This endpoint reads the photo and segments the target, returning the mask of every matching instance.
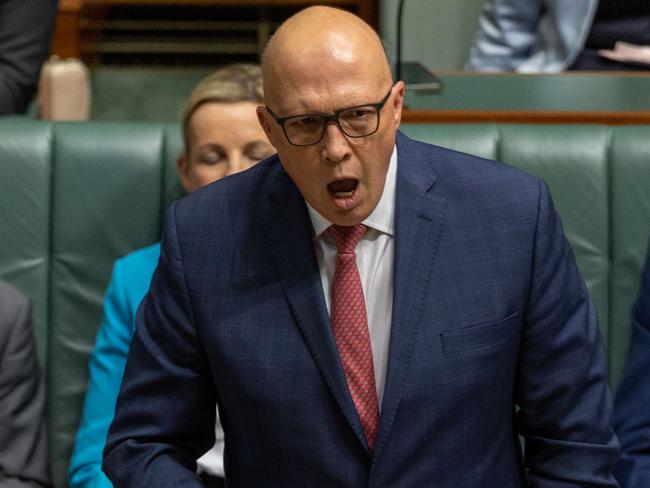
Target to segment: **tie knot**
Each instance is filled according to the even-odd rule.
[[[353,226],[347,226],[331,225],[328,229],[328,231],[336,243],[338,253],[354,253],[357,245],[367,230],[366,226],[362,224],[357,224]]]

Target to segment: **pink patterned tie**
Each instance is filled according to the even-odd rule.
[[[328,232],[336,242],[337,250],[336,266],[331,289],[330,315],[335,339],[346,376],[349,389],[356,408],[370,449],[374,448],[375,440],[379,423],[379,413],[371,345],[367,321],[365,301],[359,273],[356,264],[355,248],[367,229],[363,224],[348,227],[333,225],[329,227]]]

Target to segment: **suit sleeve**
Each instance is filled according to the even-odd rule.
[[[50,486],[47,450],[47,442],[44,418],[45,394],[37,359],[31,319],[31,307],[23,296],[16,293],[9,296],[9,300],[0,300],[0,311],[7,316],[0,318],[0,327],[9,334],[1,333],[6,343],[0,345],[1,356],[0,361],[0,487],[31,487]]]
[[[138,310],[136,330],[128,357],[126,368],[113,422],[110,429],[104,455],[104,470],[115,486],[122,488],[137,487],[201,487],[200,481],[196,473],[196,459],[211,447],[214,440],[215,411],[216,395],[206,359],[196,332],[177,234],[175,215],[176,204],[172,204],[168,212],[160,259],[148,294]]]
[[[465,69],[472,71],[512,71],[527,58],[534,44],[543,7],[541,0],[487,0],[479,21],[479,27],[472,45]]]
[[[515,396],[518,409],[516,420],[519,433],[525,437],[524,461],[529,475],[529,486],[534,488],[603,487],[618,486],[612,475],[618,452],[618,442],[611,426],[612,404],[606,378],[604,354],[595,311],[553,205],[546,184],[541,184],[528,301],[522,336]]]
[[[650,486],[650,245],[649,245],[639,294],[632,310],[632,334],[629,351],[623,376],[616,395],[614,425],[621,442],[621,456],[615,472],[621,486],[628,488],[645,488]]]
[[[42,65],[49,52],[50,42],[57,16],[57,0],[5,0],[0,3],[0,114],[24,113],[34,94]]]
[[[101,469],[102,461],[102,453],[113,416],[132,335],[133,314],[129,306],[129,301],[125,293],[126,288],[120,268],[120,261],[117,261],[104,300],[104,315],[98,333],[94,349],[89,360],[89,381],[79,430],[77,434],[69,469],[69,483],[71,488],[110,488],[113,486]]]

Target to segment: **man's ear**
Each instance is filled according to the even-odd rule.
[[[265,133],[270,144],[278,151],[278,145],[281,141],[277,139],[278,135],[277,131],[272,130],[273,126],[277,123],[272,118],[265,106],[258,106],[256,110],[258,121],[261,127]]]
[[[401,121],[403,105],[405,90],[405,86],[404,82],[400,80],[395,84],[394,91],[393,105],[395,126],[396,129],[399,128]]]

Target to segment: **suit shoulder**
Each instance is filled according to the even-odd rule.
[[[250,213],[245,210],[252,206],[259,198],[259,196],[267,193],[270,183],[279,172],[283,171],[276,155],[271,157],[244,171],[224,178],[208,185],[174,202],[175,221],[193,225],[220,225],[242,219]]]
[[[446,208],[456,226],[471,228],[483,228],[500,224],[514,232],[531,232],[535,225],[541,206],[545,204],[547,191],[541,180],[518,169],[501,163],[441,147],[409,140],[399,153],[398,174],[400,166],[411,181],[432,182],[434,194],[446,201]]]
[[[12,336],[18,335],[25,335],[28,329],[23,326],[29,324],[29,316],[30,304],[28,298],[18,289],[6,282],[0,280],[0,359],[3,357],[7,344]],[[18,330],[21,328],[25,329],[24,331]]]
[[[22,292],[12,285],[0,279],[0,323],[2,323],[10,317],[14,317],[19,311],[24,309],[29,306],[29,300]]]
[[[439,182],[449,189],[460,189],[501,193],[503,197],[510,195],[515,197],[532,192],[537,197],[542,183],[540,179],[522,170],[507,164],[473,155],[447,148],[413,140],[407,138],[410,151],[420,155],[421,163],[427,165],[435,174]]]

